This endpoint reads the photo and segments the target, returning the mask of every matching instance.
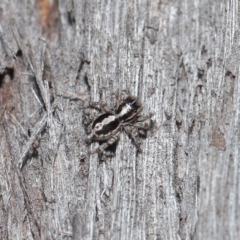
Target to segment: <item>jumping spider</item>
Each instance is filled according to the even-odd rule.
[[[109,109],[106,103],[102,101],[100,102],[91,102],[87,108],[93,108],[99,110],[100,115],[92,117],[87,117],[86,112],[84,115],[84,125],[87,126],[87,131],[89,134],[86,140],[86,142],[90,143],[95,142],[99,142],[100,146],[96,149],[88,153],[81,158],[82,161],[88,156],[95,153],[103,153],[108,147],[112,145],[118,141],[120,131],[124,131],[130,136],[137,148],[138,152],[142,152],[140,145],[140,136],[146,136],[147,131],[154,127],[153,121],[151,120],[152,114],[145,116],[140,115],[142,108],[141,104],[137,98],[129,94],[122,94],[119,100],[115,105],[114,109]],[[148,124],[144,122],[148,119],[150,119],[150,123]]]

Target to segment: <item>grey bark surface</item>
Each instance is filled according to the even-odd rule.
[[[236,239],[240,237],[239,132],[240,115],[239,111],[240,101],[239,61],[240,57],[239,6],[237,0],[227,1],[202,0],[182,1],[129,1],[125,0],[101,1],[94,0],[44,1],[26,1],[17,2],[2,0],[0,4],[0,191],[0,239],[211,239]],[[144,114],[152,112],[158,126],[157,131],[142,140],[143,154],[136,154],[136,148],[126,134],[121,133],[114,157],[102,163],[96,153],[84,162],[79,161],[82,154],[97,147],[98,142],[89,146],[85,144],[86,133],[82,123],[82,106],[90,100],[95,101],[103,100],[111,105],[111,94],[126,89],[142,101]],[[19,160],[23,165],[22,171],[19,170]]]

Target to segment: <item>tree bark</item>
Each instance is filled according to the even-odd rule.
[[[31,1],[23,0],[18,2],[2,0],[0,4],[0,187],[0,239],[216,239],[236,239],[240,238],[239,157],[240,92],[239,83],[239,8],[237,0],[227,1],[204,0],[200,1],[127,1],[115,0],[111,1],[83,0],[54,1],[46,0]],[[157,121],[157,130],[142,140],[143,153],[139,155],[130,138],[122,131],[114,156],[102,162],[96,153],[84,161],[80,161],[82,154],[96,148],[99,144],[85,145],[86,134],[82,121],[84,113],[82,107],[90,101],[104,100],[111,106],[113,93],[128,90],[142,102],[143,114],[154,113],[153,120]]]

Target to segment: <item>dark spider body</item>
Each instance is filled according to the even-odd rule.
[[[88,135],[87,140],[89,142],[96,141],[104,143],[95,150],[88,153],[83,159],[88,155],[95,153],[99,153],[104,152],[105,149],[116,142],[118,139],[118,135],[122,129],[132,138],[139,152],[141,152],[139,135],[139,131],[142,130],[146,131],[150,129],[150,125],[141,125],[140,123],[144,122],[147,119],[151,118],[151,114],[145,117],[140,116],[141,109],[141,105],[137,98],[129,95],[122,97],[116,107],[116,110],[111,110],[107,107],[105,102],[93,103],[89,105],[96,108],[96,105],[99,105],[99,109],[104,113],[95,118],[92,122],[91,127],[91,133]]]
[[[116,117],[116,116],[110,113],[105,113],[101,115],[94,120],[92,126],[92,133],[88,136],[90,137],[94,140],[98,141],[102,141],[107,139],[118,132],[119,132],[120,124],[119,120]]]

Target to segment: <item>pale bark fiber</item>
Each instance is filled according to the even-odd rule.
[[[0,239],[191,239],[240,239],[239,161],[240,85],[239,65],[240,57],[239,5],[237,0],[143,1],[132,1],[124,0],[102,1],[97,0],[41,1],[25,0],[17,1],[1,0],[0,5],[0,202]],[[83,111],[81,106],[87,103],[89,95],[92,101],[104,100],[111,105],[110,94],[126,88],[143,103],[143,115],[152,112],[159,128],[142,141],[143,154],[136,154],[136,148],[126,134],[121,133],[115,156],[102,163],[96,153],[84,162],[79,162],[80,156],[99,144],[85,145],[86,134],[82,122]],[[20,160],[25,164],[21,172],[18,167]]]

